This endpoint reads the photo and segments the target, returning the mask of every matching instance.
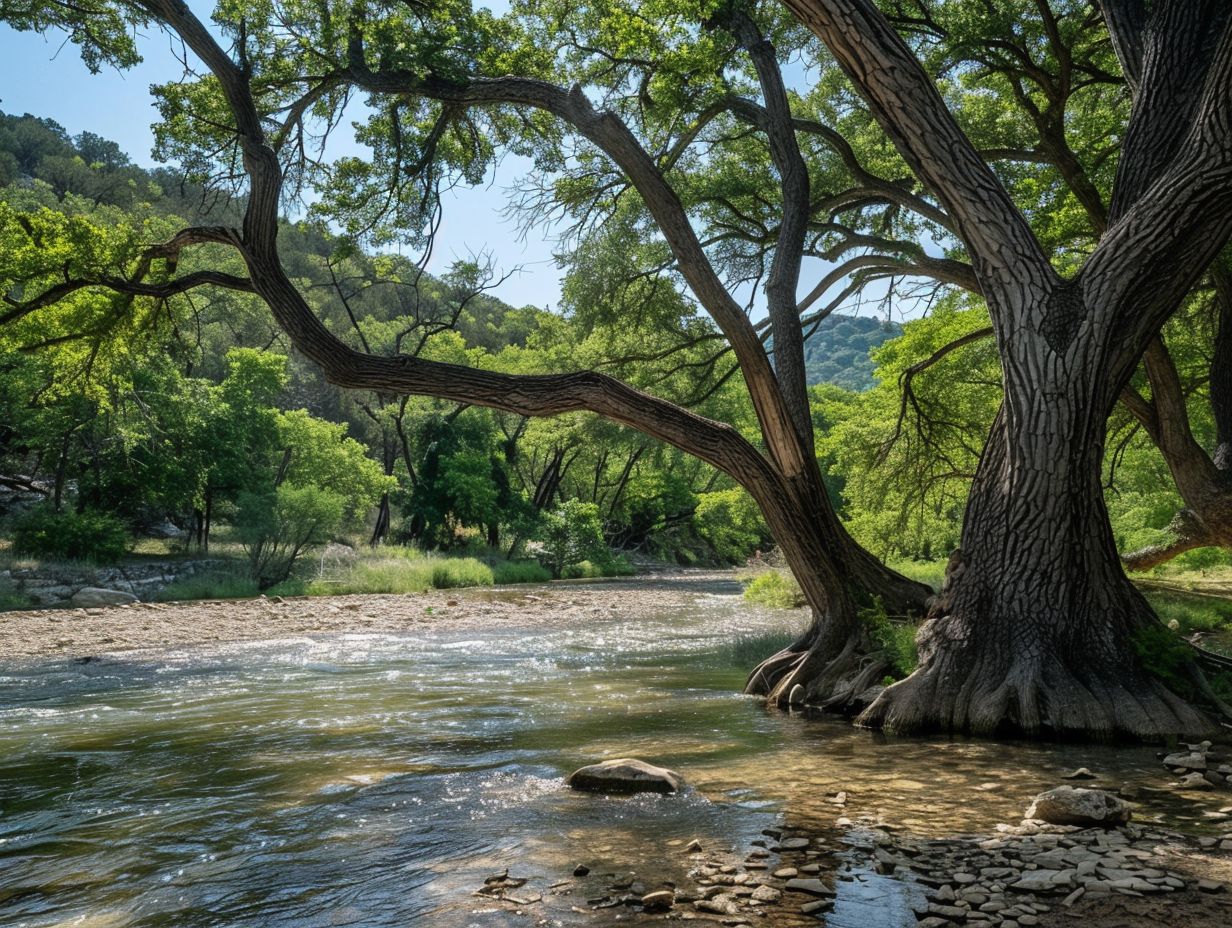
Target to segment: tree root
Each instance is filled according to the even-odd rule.
[[[904,680],[885,690],[855,721],[859,725],[907,735],[940,730],[985,735],[1029,735],[1107,741],[1124,738],[1151,741],[1210,734],[1219,728],[1212,720],[1145,673],[1116,674],[1103,669],[1086,668],[1079,673],[1054,658],[1005,665],[1001,660],[975,661],[959,653],[941,654]]]
[[[750,674],[745,690],[747,694],[765,696],[768,705],[782,707],[801,705],[823,708],[829,711],[850,713],[864,707],[860,697],[881,679],[888,667],[887,662],[877,654],[867,654],[864,642],[857,636],[847,641],[838,654],[828,657],[816,646],[799,649],[800,641],[767,659]]]

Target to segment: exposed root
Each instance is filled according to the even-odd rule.
[[[744,692],[755,695],[764,695],[768,704],[780,707],[806,705],[838,712],[850,712],[862,707],[867,701],[860,698],[882,678],[889,665],[879,654],[866,654],[866,644],[861,637],[850,638],[837,654],[827,657],[823,650],[815,644],[799,651],[796,644],[768,658],[750,676]]]
[[[1034,660],[1019,660],[1008,666],[1002,656],[982,660],[958,651],[937,655],[906,679],[887,689],[856,719],[858,725],[906,734],[948,730],[983,735],[1015,734],[1106,741],[1125,738],[1150,741],[1206,735],[1218,729],[1212,720],[1145,673],[1086,667],[1074,670],[1056,656]]]

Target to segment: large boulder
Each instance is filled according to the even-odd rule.
[[[128,604],[137,602],[138,598],[130,593],[97,587],[85,587],[72,596],[71,602],[75,606],[82,608],[99,607]]]
[[[670,793],[679,791],[685,784],[679,773],[632,758],[620,758],[582,767],[571,774],[566,781],[568,786],[578,790],[613,793],[628,793],[645,792]]]
[[[1025,814],[1026,819],[1043,821],[1052,824],[1085,827],[1116,827],[1129,821],[1131,814],[1130,804],[1103,790],[1060,786],[1037,795]]]

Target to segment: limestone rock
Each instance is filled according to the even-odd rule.
[[[1097,777],[1087,767],[1081,767],[1064,776],[1063,779],[1072,780],[1085,780],[1094,779]]]
[[[644,908],[649,911],[665,911],[671,908],[674,904],[675,899],[673,890],[659,890],[646,894],[641,897],[641,903]]]
[[[1183,769],[1193,771],[1203,771],[1207,769],[1207,758],[1201,753],[1194,752],[1192,753],[1175,753],[1165,757],[1163,763],[1165,767]]]
[[[1178,788],[1192,790],[1209,790],[1213,788],[1211,784],[1202,773],[1194,772],[1182,776],[1178,782]]]
[[[82,608],[98,607],[129,604],[137,602],[138,598],[130,593],[98,587],[85,587],[72,596],[71,602],[75,606]]]
[[[1130,819],[1131,813],[1129,804],[1110,793],[1100,790],[1061,786],[1037,795],[1026,812],[1026,818],[1061,825],[1072,825],[1084,827],[1112,827],[1126,823]]]
[[[620,758],[582,767],[571,774],[566,781],[568,786],[577,790],[617,793],[653,792],[660,793],[678,792],[685,784],[679,773],[632,758]]]
[[[819,896],[835,896],[836,892],[818,879],[802,878],[788,880],[785,886],[786,891],[799,892]]]

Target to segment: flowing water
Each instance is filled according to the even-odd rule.
[[[788,631],[801,620],[794,614],[752,612],[741,605],[736,584],[681,582],[680,608],[642,622],[597,616],[582,627],[518,627],[389,635],[344,635],[193,648],[130,659],[0,664],[0,925],[94,928],[130,926],[475,926],[592,924],[586,880],[548,892],[584,862],[596,876],[634,872],[649,883],[686,877],[688,840],[743,853],[764,828],[782,824],[832,834],[836,844],[865,821],[933,835],[975,830],[1019,818],[1028,798],[1077,765],[1091,766],[1109,783],[1162,784],[1151,749],[1098,749],[937,739],[898,741],[830,721],[773,712],[738,693],[750,657],[733,640]],[[561,777],[581,764],[614,756],[639,756],[681,770],[693,787],[684,795],[608,799],[566,790]],[[914,923],[889,880],[859,874],[845,883],[829,922],[837,928]],[[523,910],[473,894],[487,875],[507,868],[545,898]],[[1200,818],[1201,810],[1152,791],[1140,817]],[[626,913],[608,920],[628,925],[649,917]],[[596,585],[595,596],[637,586]]]

